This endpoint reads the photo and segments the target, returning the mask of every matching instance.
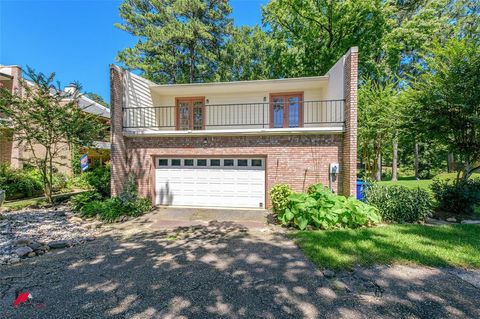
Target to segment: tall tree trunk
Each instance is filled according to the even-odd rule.
[[[455,171],[455,165],[453,153],[448,153],[447,158],[447,169],[448,173],[451,173]]]
[[[397,181],[398,179],[397,169],[398,163],[398,132],[395,132],[395,134],[393,142],[393,150],[392,169],[392,181]]]
[[[382,177],[382,156],[380,151],[379,150],[377,154],[376,155],[375,177],[376,182],[377,181],[381,181]]]
[[[414,156],[415,164],[414,162],[415,168],[415,177],[418,181],[419,179],[419,146],[417,142],[415,142],[415,158]]]

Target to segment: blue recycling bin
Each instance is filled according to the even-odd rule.
[[[359,200],[364,201],[364,191],[368,184],[366,181],[361,180],[357,180],[356,185],[356,194],[357,192],[356,198]]]

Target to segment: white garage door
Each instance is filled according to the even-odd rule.
[[[261,158],[155,158],[156,170],[156,203],[162,205],[212,206],[229,207],[245,207],[256,208],[265,207],[265,159]]]

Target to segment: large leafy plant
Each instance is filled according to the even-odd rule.
[[[309,226],[316,228],[327,229],[337,228],[341,227],[352,228],[379,223],[381,218],[376,208],[350,197],[339,196],[333,193],[327,188],[321,184],[317,184],[310,187],[307,194],[303,193],[292,193],[288,198],[288,202],[284,211],[278,213],[278,217],[282,224],[296,227],[303,230]]]

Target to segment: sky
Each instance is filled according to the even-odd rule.
[[[117,52],[136,43],[136,39],[127,33],[116,28],[114,24],[121,21],[117,11],[121,0],[0,0],[0,65],[18,65],[24,68],[28,65],[38,71],[49,74],[54,71],[58,79],[63,87],[69,83],[77,81],[82,85],[84,92],[94,92],[103,96],[105,100],[109,102],[109,64],[114,63]],[[229,0],[233,11],[232,15],[235,25],[250,25],[261,24],[261,6],[266,4],[269,0]]]

